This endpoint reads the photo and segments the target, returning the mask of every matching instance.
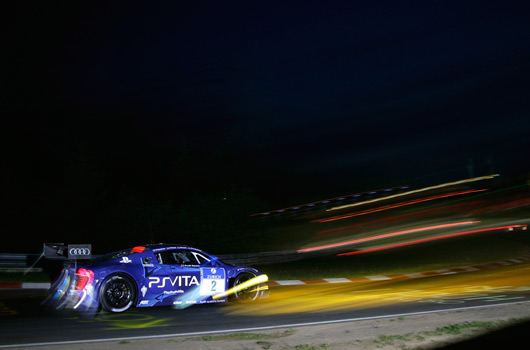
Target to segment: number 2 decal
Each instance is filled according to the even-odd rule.
[[[200,296],[212,296],[221,293],[225,292],[226,288],[226,271],[222,268],[213,268],[209,267],[205,268],[201,268]]]

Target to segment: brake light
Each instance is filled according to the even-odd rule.
[[[142,251],[146,250],[146,248],[142,246],[138,246],[134,247],[131,251],[131,253],[144,252]]]
[[[76,291],[80,291],[84,289],[88,284],[89,287],[92,283],[94,279],[94,272],[91,270],[80,268],[77,272],[77,279],[76,288],[75,286]]]

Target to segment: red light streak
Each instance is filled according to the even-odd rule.
[[[359,251],[355,251],[346,253],[337,254],[337,256],[345,256],[354,255],[371,252],[383,250],[405,246],[427,242],[442,239],[454,237],[461,236],[469,234],[499,230],[504,229],[511,229],[521,227],[526,227],[526,225],[510,225],[508,226],[503,226],[477,230],[467,231],[456,233],[444,235],[433,237],[417,240],[406,242],[394,244],[386,246],[367,249]]]
[[[461,184],[478,181],[495,178],[500,174],[494,174],[496,175],[491,175],[462,180],[457,181],[449,183],[446,183],[434,186],[427,187],[416,190],[411,191],[390,196],[367,201],[359,203],[347,204],[342,206],[334,207],[327,210],[329,211],[342,209],[361,205],[394,198],[413,194],[427,191],[446,187]]]
[[[344,226],[323,230],[317,232],[317,237],[325,237],[341,235],[351,233],[358,230],[379,224],[382,224],[390,221],[397,222],[405,220],[410,216],[416,215],[418,216],[433,213],[437,214],[442,211],[455,210],[462,207],[470,207],[474,208],[485,202],[483,201],[473,201],[475,202],[457,203],[459,204],[445,205],[440,207],[417,210],[418,211],[410,211],[399,215],[391,216],[381,219],[369,221],[364,221],[357,224]],[[465,208],[464,210],[469,210]]]
[[[379,235],[363,238],[336,243],[298,250],[298,252],[307,252],[319,250],[339,247],[352,244],[370,241],[385,238],[406,234],[420,232],[430,230],[445,228],[472,224],[481,222],[479,221],[463,221],[465,222],[460,222],[445,224],[436,225],[418,228]]]
[[[336,216],[329,218],[315,220],[311,222],[316,222],[320,223],[334,221],[348,218],[382,211],[400,207],[414,204],[433,200],[455,196],[460,195],[478,192],[487,191],[487,189],[483,189],[479,190],[472,190],[457,192],[435,196],[404,202],[398,203],[393,205],[389,205],[373,209],[370,209],[354,213]]]

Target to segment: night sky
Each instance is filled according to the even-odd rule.
[[[200,171],[183,165],[182,171],[208,173],[204,180],[224,178],[223,184],[233,181],[250,188],[262,199],[274,205],[287,206],[303,200],[314,200],[379,187],[407,184],[429,184],[498,172],[506,174],[528,174],[530,142],[530,3],[526,1],[350,1],[256,2],[252,1],[132,2],[53,1],[19,2],[8,32],[9,55],[7,104],[14,126],[5,129],[11,145],[4,150],[9,169],[4,174],[5,181],[26,188],[27,182],[43,184],[78,152],[87,152],[111,180],[150,190],[149,184],[164,183],[168,168],[176,167],[182,153],[205,161]]]

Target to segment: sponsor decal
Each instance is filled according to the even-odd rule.
[[[184,290],[174,290],[170,291],[164,291],[163,294],[180,294],[184,293]]]
[[[91,257],[91,245],[89,244],[71,244],[64,248],[67,248],[67,258],[70,259],[90,259]]]
[[[148,284],[149,288],[155,287],[158,288],[164,288],[170,285],[172,286],[187,287],[195,285],[199,287],[199,283],[196,276],[178,275],[180,276],[174,276],[173,278],[169,277],[164,277],[162,278],[154,276],[149,277],[149,282]]]
[[[150,300],[141,300],[140,303],[140,305],[148,305],[149,301]]]
[[[121,261],[120,259],[120,263],[132,263],[132,259],[131,261],[128,257],[123,257]]]
[[[91,253],[89,248],[71,248],[69,251],[70,256],[85,255],[90,255]]]
[[[146,291],[147,293],[147,289],[145,285],[141,288],[142,297],[145,297]]]
[[[226,288],[226,279],[225,270],[221,268],[201,268],[201,277],[200,296],[210,296],[225,292]]]

